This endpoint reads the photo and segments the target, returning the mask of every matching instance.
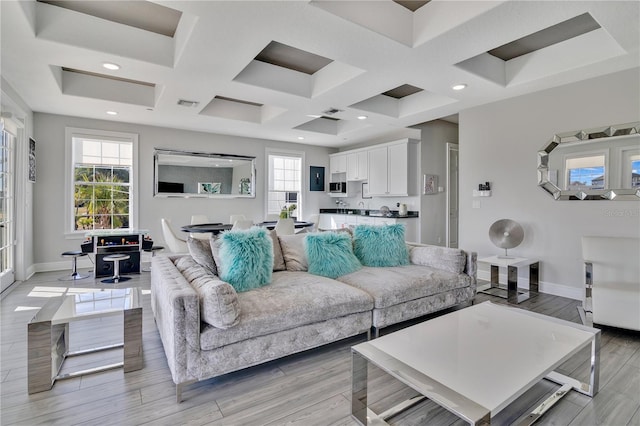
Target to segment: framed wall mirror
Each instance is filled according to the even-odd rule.
[[[551,139],[538,153],[538,185],[555,199],[564,200],[640,200],[640,122],[629,123],[563,133],[554,135]]]
[[[255,157],[213,153],[179,151],[157,148],[154,151],[154,197],[210,198],[255,198]]]

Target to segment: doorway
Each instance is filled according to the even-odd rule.
[[[5,121],[3,118],[0,122],[1,137],[0,146],[0,266],[0,291],[3,291],[11,285],[15,279],[15,187],[14,183],[15,179],[15,170],[16,132],[9,126],[5,126]]]
[[[458,248],[458,228],[459,206],[459,173],[458,169],[459,159],[459,155],[458,144],[447,143],[447,170],[446,177],[448,192],[446,204],[446,247]]]

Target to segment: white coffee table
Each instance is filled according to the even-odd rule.
[[[471,424],[490,424],[491,419],[517,398],[541,380],[546,378],[563,386],[529,415],[532,423],[571,389],[593,397],[598,391],[600,339],[600,330],[519,309],[484,302],[480,304],[454,312],[352,347],[352,416],[364,425],[386,424],[385,419],[419,402],[426,397]],[[410,400],[381,414],[374,413],[367,407],[367,363],[371,363],[425,396]],[[589,345],[591,346],[591,371],[588,384],[556,372],[557,367]]]
[[[124,288],[90,292],[86,292],[51,298],[27,325],[28,353],[28,393],[30,394],[51,389],[56,380],[70,378],[111,369],[123,367],[125,373],[141,369],[143,364],[142,353],[142,308],[139,288]],[[69,323],[83,320],[108,317],[107,316],[124,315],[123,343],[94,348],[73,352],[69,352]],[[60,375],[63,362],[68,357],[86,354],[123,347],[123,362],[116,363]]]

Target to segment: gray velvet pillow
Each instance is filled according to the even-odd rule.
[[[273,258],[274,260],[273,271],[281,271],[286,270],[286,266],[282,251],[280,242],[277,234],[275,229],[268,232],[272,240],[273,246]]]
[[[464,272],[466,264],[466,254],[463,250],[438,246],[415,246],[410,252],[410,260],[412,264],[427,266],[459,274]]]
[[[308,263],[305,252],[304,242],[305,238],[308,234],[296,234],[292,235],[282,235],[278,237],[279,239],[287,271],[308,271]]]
[[[194,261],[205,268],[209,272],[214,275],[218,275],[217,269],[212,252],[210,241],[208,240],[195,239],[190,236],[187,240],[187,246],[190,254]]]
[[[191,282],[192,286],[198,294],[200,303],[201,320],[217,328],[226,329],[238,324],[240,312],[240,308],[236,291],[231,285],[212,276],[203,276]]]

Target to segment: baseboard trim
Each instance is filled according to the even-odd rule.
[[[34,264],[32,268],[34,273],[37,272],[43,272],[60,271],[67,270],[71,271],[72,266],[71,259],[53,262],[47,262]],[[94,265],[91,260],[85,257],[83,258],[78,258],[77,265],[77,269],[82,269],[86,268],[93,269]]]
[[[540,281],[539,284],[539,292],[564,297],[576,300],[583,300],[584,289],[550,282]],[[528,289],[529,283],[529,277],[518,277],[518,288]],[[491,277],[489,271],[478,271],[477,276],[479,280],[490,281]],[[507,280],[506,274],[500,274],[499,281],[506,284]]]

